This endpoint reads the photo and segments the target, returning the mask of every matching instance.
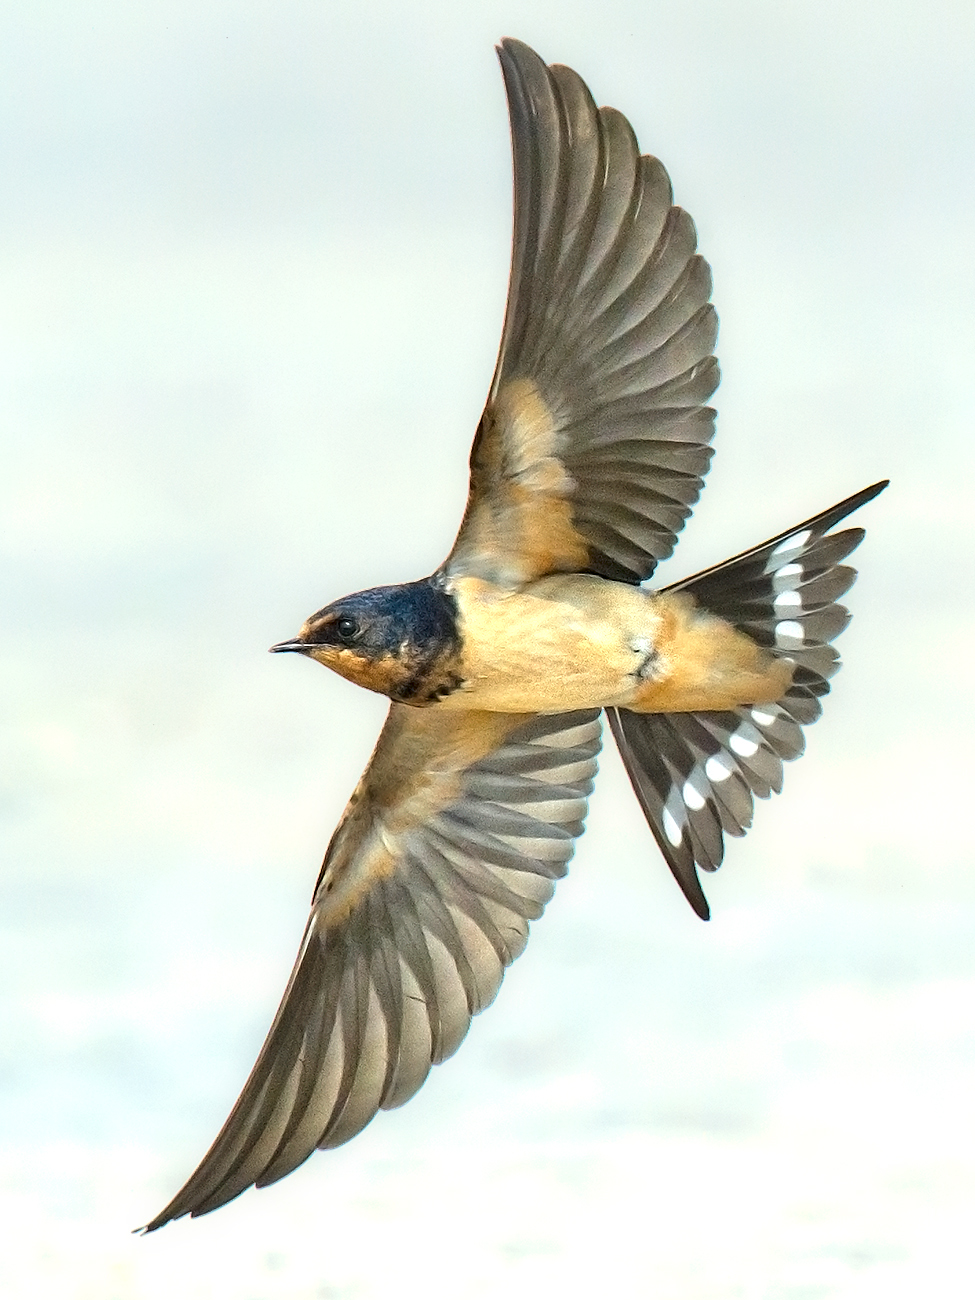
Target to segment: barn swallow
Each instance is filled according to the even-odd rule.
[[[838,600],[856,577],[842,562],[863,539],[863,529],[833,527],[887,486],[881,482],[728,561],[660,591],[643,586],[671,550],[699,495],[711,457],[715,412],[706,404],[718,384],[710,274],[688,213],[673,205],[669,177],[658,159],[641,155],[629,121],[612,108],[598,108],[580,77],[509,38],[498,49],[509,106],[514,164],[513,258],[499,359],[470,457],[470,494],[458,537],[440,569],[422,581],[359,592],[323,607],[274,652],[299,652],[392,701],[377,746],[326,851],[296,965],[260,1056],[226,1124],[191,1179],[145,1230],[220,1207],[252,1185],[263,1187],[288,1174],[315,1150],[344,1144],[376,1115],[413,1097],[432,1067],[456,1051],[474,1015],[489,1004],[566,868],[588,812],[604,711],[639,801],[664,857],[696,913],[709,916],[697,872],[720,866],[725,835],[742,836],[752,821],[753,799],[781,789],[783,761],[798,758],[840,661],[832,644],[850,617]]]

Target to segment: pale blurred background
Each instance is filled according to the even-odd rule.
[[[0,946],[0,1290],[5,1297],[101,1300],[471,1300],[632,1295],[664,1300],[943,1300],[975,1294],[969,1241],[975,1217],[975,864],[971,831],[973,228],[975,12],[970,2],[615,0],[341,5],[321,0],[34,2],[0,9],[0,440],[0,656],[2,660]],[[509,128],[492,43],[507,33],[574,67],[665,162],[714,268],[723,370],[717,455],[706,493],[668,574],[674,578],[753,543],[885,475],[894,486],[867,510],[844,669],[803,759],[707,888],[716,919],[702,926],[672,883],[609,749],[574,867],[492,1009],[414,1102],[271,1189],[142,1240],[128,1231],[156,1213],[203,1155],[251,1066],[289,972],[322,850],[377,735],[384,704],[303,660],[265,654],[312,610],[348,590],[427,574],[448,550],[463,506],[468,448],[494,363],[506,288],[510,215]]]

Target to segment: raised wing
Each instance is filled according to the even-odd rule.
[[[662,853],[694,910],[705,920],[710,914],[696,871],[716,871],[724,856],[724,835],[742,836],[751,824],[754,800],[782,790],[783,763],[804,753],[804,727],[816,721],[841,659],[831,643],[849,623],[849,612],[838,600],[856,580],[856,570],[841,563],[861,542],[865,531],[857,527],[830,534],[831,527],[882,491],[886,481],[869,488],[759,546],[670,588],[689,592],[703,609],[725,618],[775,654],[796,664],[792,683],[779,701],[722,712],[644,715],[621,709],[607,712],[632,784]]]
[[[591,571],[612,579],[638,581],[649,578],[659,560],[668,557],[701,489],[712,453],[714,412],[705,406],[720,377],[712,352],[717,332],[709,266],[695,251],[696,235],[691,217],[673,204],[669,178],[659,160],[640,155],[633,129],[617,110],[597,107],[581,78],[567,67],[546,65],[526,46],[509,38],[498,48],[509,102],[514,164],[514,235],[509,297],[496,373],[471,454],[471,484],[466,514],[445,570],[512,586],[553,571]]]
[[[415,1094],[432,1066],[453,1054],[465,1036],[472,1016],[494,1000],[505,969],[525,948],[529,921],[540,916],[567,864],[584,821],[600,743],[599,711],[535,717],[417,710],[393,704],[371,761],[327,850],[297,963],[258,1061],[222,1131],[190,1180],[147,1230],[186,1214],[204,1215],[253,1185],[264,1186],[286,1175],[318,1148],[335,1147],[357,1134],[381,1108],[397,1107]]]

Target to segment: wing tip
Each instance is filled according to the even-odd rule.
[[[158,1230],[178,1216],[169,1216],[165,1210],[146,1224],[131,1230],[131,1234],[143,1237]]]
[[[495,46],[495,51],[503,70],[507,70],[516,67],[520,60],[533,61],[545,66],[544,61],[534,49],[521,40],[508,36],[501,38]]]

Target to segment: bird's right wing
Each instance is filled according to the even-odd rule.
[[[443,570],[512,586],[555,571],[588,571],[621,581],[644,581],[670,552],[699,494],[710,462],[714,412],[705,404],[719,382],[713,350],[717,329],[708,264],[697,254],[695,226],[686,212],[673,205],[669,177],[658,159],[641,155],[629,121],[613,108],[597,108],[581,77],[566,66],[547,66],[528,46],[507,38],[499,49],[510,114],[514,169],[514,230],[509,295],[496,372],[471,454],[470,494],[463,525]]]
[[[188,1213],[195,1216],[217,1208],[253,1184],[263,1187],[290,1172],[316,1149],[340,1145],[360,1131],[380,1109],[399,1106],[417,1091],[430,1069],[458,1049],[474,1014],[494,1000],[505,969],[526,945],[529,921],[541,915],[582,831],[600,743],[599,710],[537,717],[420,709],[393,704],[377,747],[328,849],[296,966],[260,1056],[226,1124],[193,1176],[147,1230]]]

